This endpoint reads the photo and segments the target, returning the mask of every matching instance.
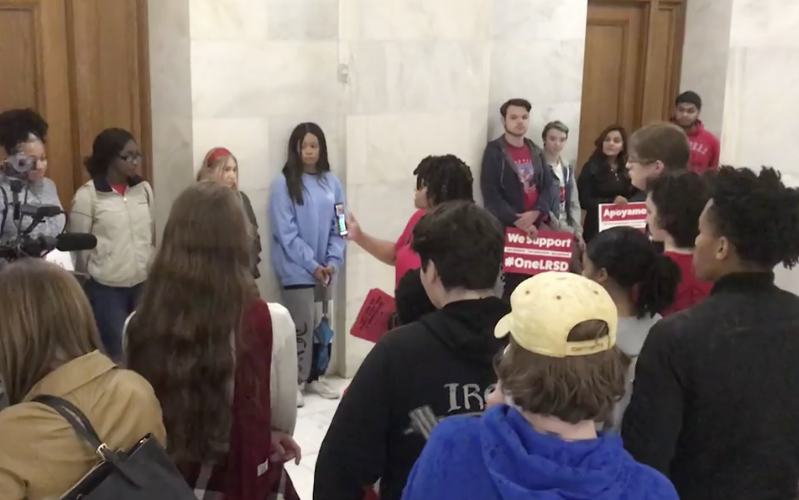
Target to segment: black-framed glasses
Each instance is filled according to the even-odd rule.
[[[134,163],[139,162],[143,159],[143,157],[141,153],[129,153],[125,155],[120,154],[119,157],[124,160],[128,162]]]

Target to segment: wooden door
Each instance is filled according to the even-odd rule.
[[[50,124],[47,140],[48,174],[57,184],[62,203],[70,201],[73,193],[73,158],[68,75],[68,54],[66,42],[65,3],[57,0],[0,0],[0,66],[2,73],[0,80],[0,111],[12,108],[33,108],[40,112]]]
[[[685,0],[589,0],[586,39],[578,162],[581,167],[594,150],[594,141],[606,126],[617,123],[622,125],[630,132],[651,121],[669,119],[672,103],[678,92],[685,18]]]
[[[30,107],[40,112],[49,123],[47,150],[49,161],[48,175],[56,182],[62,203],[67,208],[74,192],[88,177],[83,166],[83,159],[90,154],[93,139],[105,127],[118,127],[128,129],[139,139],[146,159],[143,170],[144,177],[150,178],[151,141],[148,61],[147,57],[146,0],[0,0],[0,63],[3,73],[0,89],[0,111],[11,108]]]

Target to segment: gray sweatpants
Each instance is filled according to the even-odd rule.
[[[297,344],[298,382],[303,383],[308,382],[312,373],[314,332],[321,322],[323,317],[322,307],[324,302],[329,301],[329,288],[320,286],[315,287],[282,289],[282,303],[288,310],[295,324]]]

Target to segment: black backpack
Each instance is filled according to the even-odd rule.
[[[95,452],[98,457],[98,463],[74,486],[62,496],[62,500],[196,500],[195,495],[171,460],[162,446],[150,435],[145,436],[129,451],[112,451],[99,437],[87,418],[76,406],[66,400],[53,396],[43,395],[36,397],[33,401],[46,405],[60,414],[72,426],[79,438],[89,445]]]

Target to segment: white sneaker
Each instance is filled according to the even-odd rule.
[[[305,404],[301,386],[298,386],[297,392],[296,403],[298,408],[302,408]]]
[[[326,382],[321,379],[310,383],[306,385],[306,392],[310,393],[314,393],[326,399],[334,400],[340,398],[340,393],[331,386]]]

